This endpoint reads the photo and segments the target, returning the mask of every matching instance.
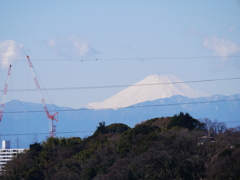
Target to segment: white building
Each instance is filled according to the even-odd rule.
[[[27,150],[25,149],[10,149],[10,141],[6,140],[3,140],[2,143],[2,149],[0,149],[0,172],[1,174],[4,170],[4,167],[8,161],[11,161],[13,157],[19,153],[23,153]]]

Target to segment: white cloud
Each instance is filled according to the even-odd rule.
[[[69,37],[54,39],[50,39],[48,42],[48,46],[53,48],[56,53],[67,58],[79,58],[92,56],[97,54],[100,52],[98,52],[93,48],[89,45],[88,41],[86,40],[81,39],[75,36],[69,36]]]
[[[17,60],[22,56],[23,52],[23,45],[16,42],[17,41],[10,40],[0,41],[0,64],[1,68],[6,68],[16,60]]]
[[[208,49],[212,51],[213,51],[214,55],[217,56],[222,56],[223,59],[227,59],[227,57],[235,54],[239,52],[240,52],[240,47],[236,44],[227,39],[220,38],[214,37],[210,37],[212,38],[204,38],[203,41],[203,45]]]

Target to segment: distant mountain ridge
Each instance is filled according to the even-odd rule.
[[[62,136],[66,137],[75,136],[85,137],[91,135],[96,129],[99,122],[105,121],[107,125],[114,123],[123,123],[131,127],[135,126],[136,124],[149,119],[157,117],[161,117],[172,116],[180,112],[187,112],[196,119],[207,118],[213,120],[218,120],[218,122],[225,122],[228,127],[233,127],[240,126],[240,94],[230,95],[232,96],[217,95],[206,97],[190,98],[180,95],[149,101],[142,102],[125,108],[121,108],[116,110],[110,109],[95,110],[86,108],[76,109],[65,107],[61,107],[54,105],[48,105],[49,112],[59,112],[57,119],[59,120],[56,124],[57,134],[58,138]],[[12,147],[16,146],[18,137],[20,147],[28,147],[29,143],[40,142],[48,136],[49,122],[43,110],[42,104],[23,102],[17,100],[13,100],[5,104],[3,119],[0,125],[0,134],[2,139],[9,140],[13,143]]]
[[[161,75],[163,76],[155,75],[151,75],[140,81],[125,89],[113,96],[101,102],[90,103],[88,104],[88,108],[96,109],[105,108],[110,108],[117,109],[120,107],[126,107],[139,103],[147,101],[152,101],[158,99],[166,98],[171,97],[176,95],[180,95],[191,98],[203,97],[206,96],[205,94],[193,89],[189,86],[184,83],[184,82],[173,75]]]

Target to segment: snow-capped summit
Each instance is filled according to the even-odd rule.
[[[92,103],[88,104],[88,107],[91,108],[95,109],[102,108],[106,108],[117,109],[121,107],[127,107],[141,102],[150,101],[163,98],[167,98],[176,95],[180,95],[191,98],[201,97],[206,96],[206,95],[193,89],[184,83],[184,82],[173,75],[161,75],[163,76],[155,75],[151,75],[127,88],[121,91],[115,95],[105,100],[106,101]]]

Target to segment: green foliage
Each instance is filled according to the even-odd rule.
[[[204,128],[204,124],[195,119],[187,113],[180,112],[179,115],[174,115],[168,125],[168,129],[170,129],[174,127],[178,127],[185,128],[192,130],[194,129],[203,130]]]
[[[36,152],[40,152],[42,149],[42,145],[39,143],[33,143],[35,144],[31,144],[30,147],[30,151]]]
[[[117,133],[122,133],[130,129],[130,127],[124,124],[120,123],[116,123],[106,126],[104,121],[102,122],[100,122],[98,127],[97,125],[97,129],[94,133],[94,136],[96,136],[100,134],[114,133],[119,134]]]
[[[106,127],[109,133],[118,133],[116,134],[121,133],[122,133],[130,129],[130,127],[124,124],[120,123],[116,123],[112,124]]]
[[[93,179],[94,175],[95,177],[97,173],[96,172],[94,168],[92,167],[84,169],[83,174],[83,176],[85,180],[89,180]]]
[[[181,113],[173,117],[161,118],[155,118],[142,123],[131,128],[126,125],[118,123],[106,126],[104,122],[100,122],[94,135],[84,139],[77,137],[66,138],[62,137],[58,138],[48,138],[46,142],[31,144],[28,153],[20,154],[6,165],[6,173],[0,175],[0,179],[23,179],[27,180],[34,179],[56,179],[60,180],[95,179],[117,180],[128,179],[161,179],[165,180],[174,179],[187,179],[191,180],[200,179],[240,179],[240,175],[239,171],[240,165],[240,131],[234,129],[222,131],[216,131],[213,142],[199,145],[199,140],[205,133],[203,125],[193,118],[188,114]]]
[[[97,125],[97,129],[94,134],[95,135],[108,133],[108,130],[105,125],[105,124],[104,120],[103,122],[100,122],[98,127]]]
[[[145,135],[151,133],[149,132],[160,131],[160,129],[158,127],[154,126],[150,126],[146,124],[139,124],[141,125],[136,125],[135,128],[132,129],[131,134],[134,136],[138,134],[142,134]]]
[[[75,154],[75,158],[82,161],[86,161],[87,159],[91,157],[91,156],[94,152],[94,150],[92,149],[87,149],[80,151],[76,156]]]

